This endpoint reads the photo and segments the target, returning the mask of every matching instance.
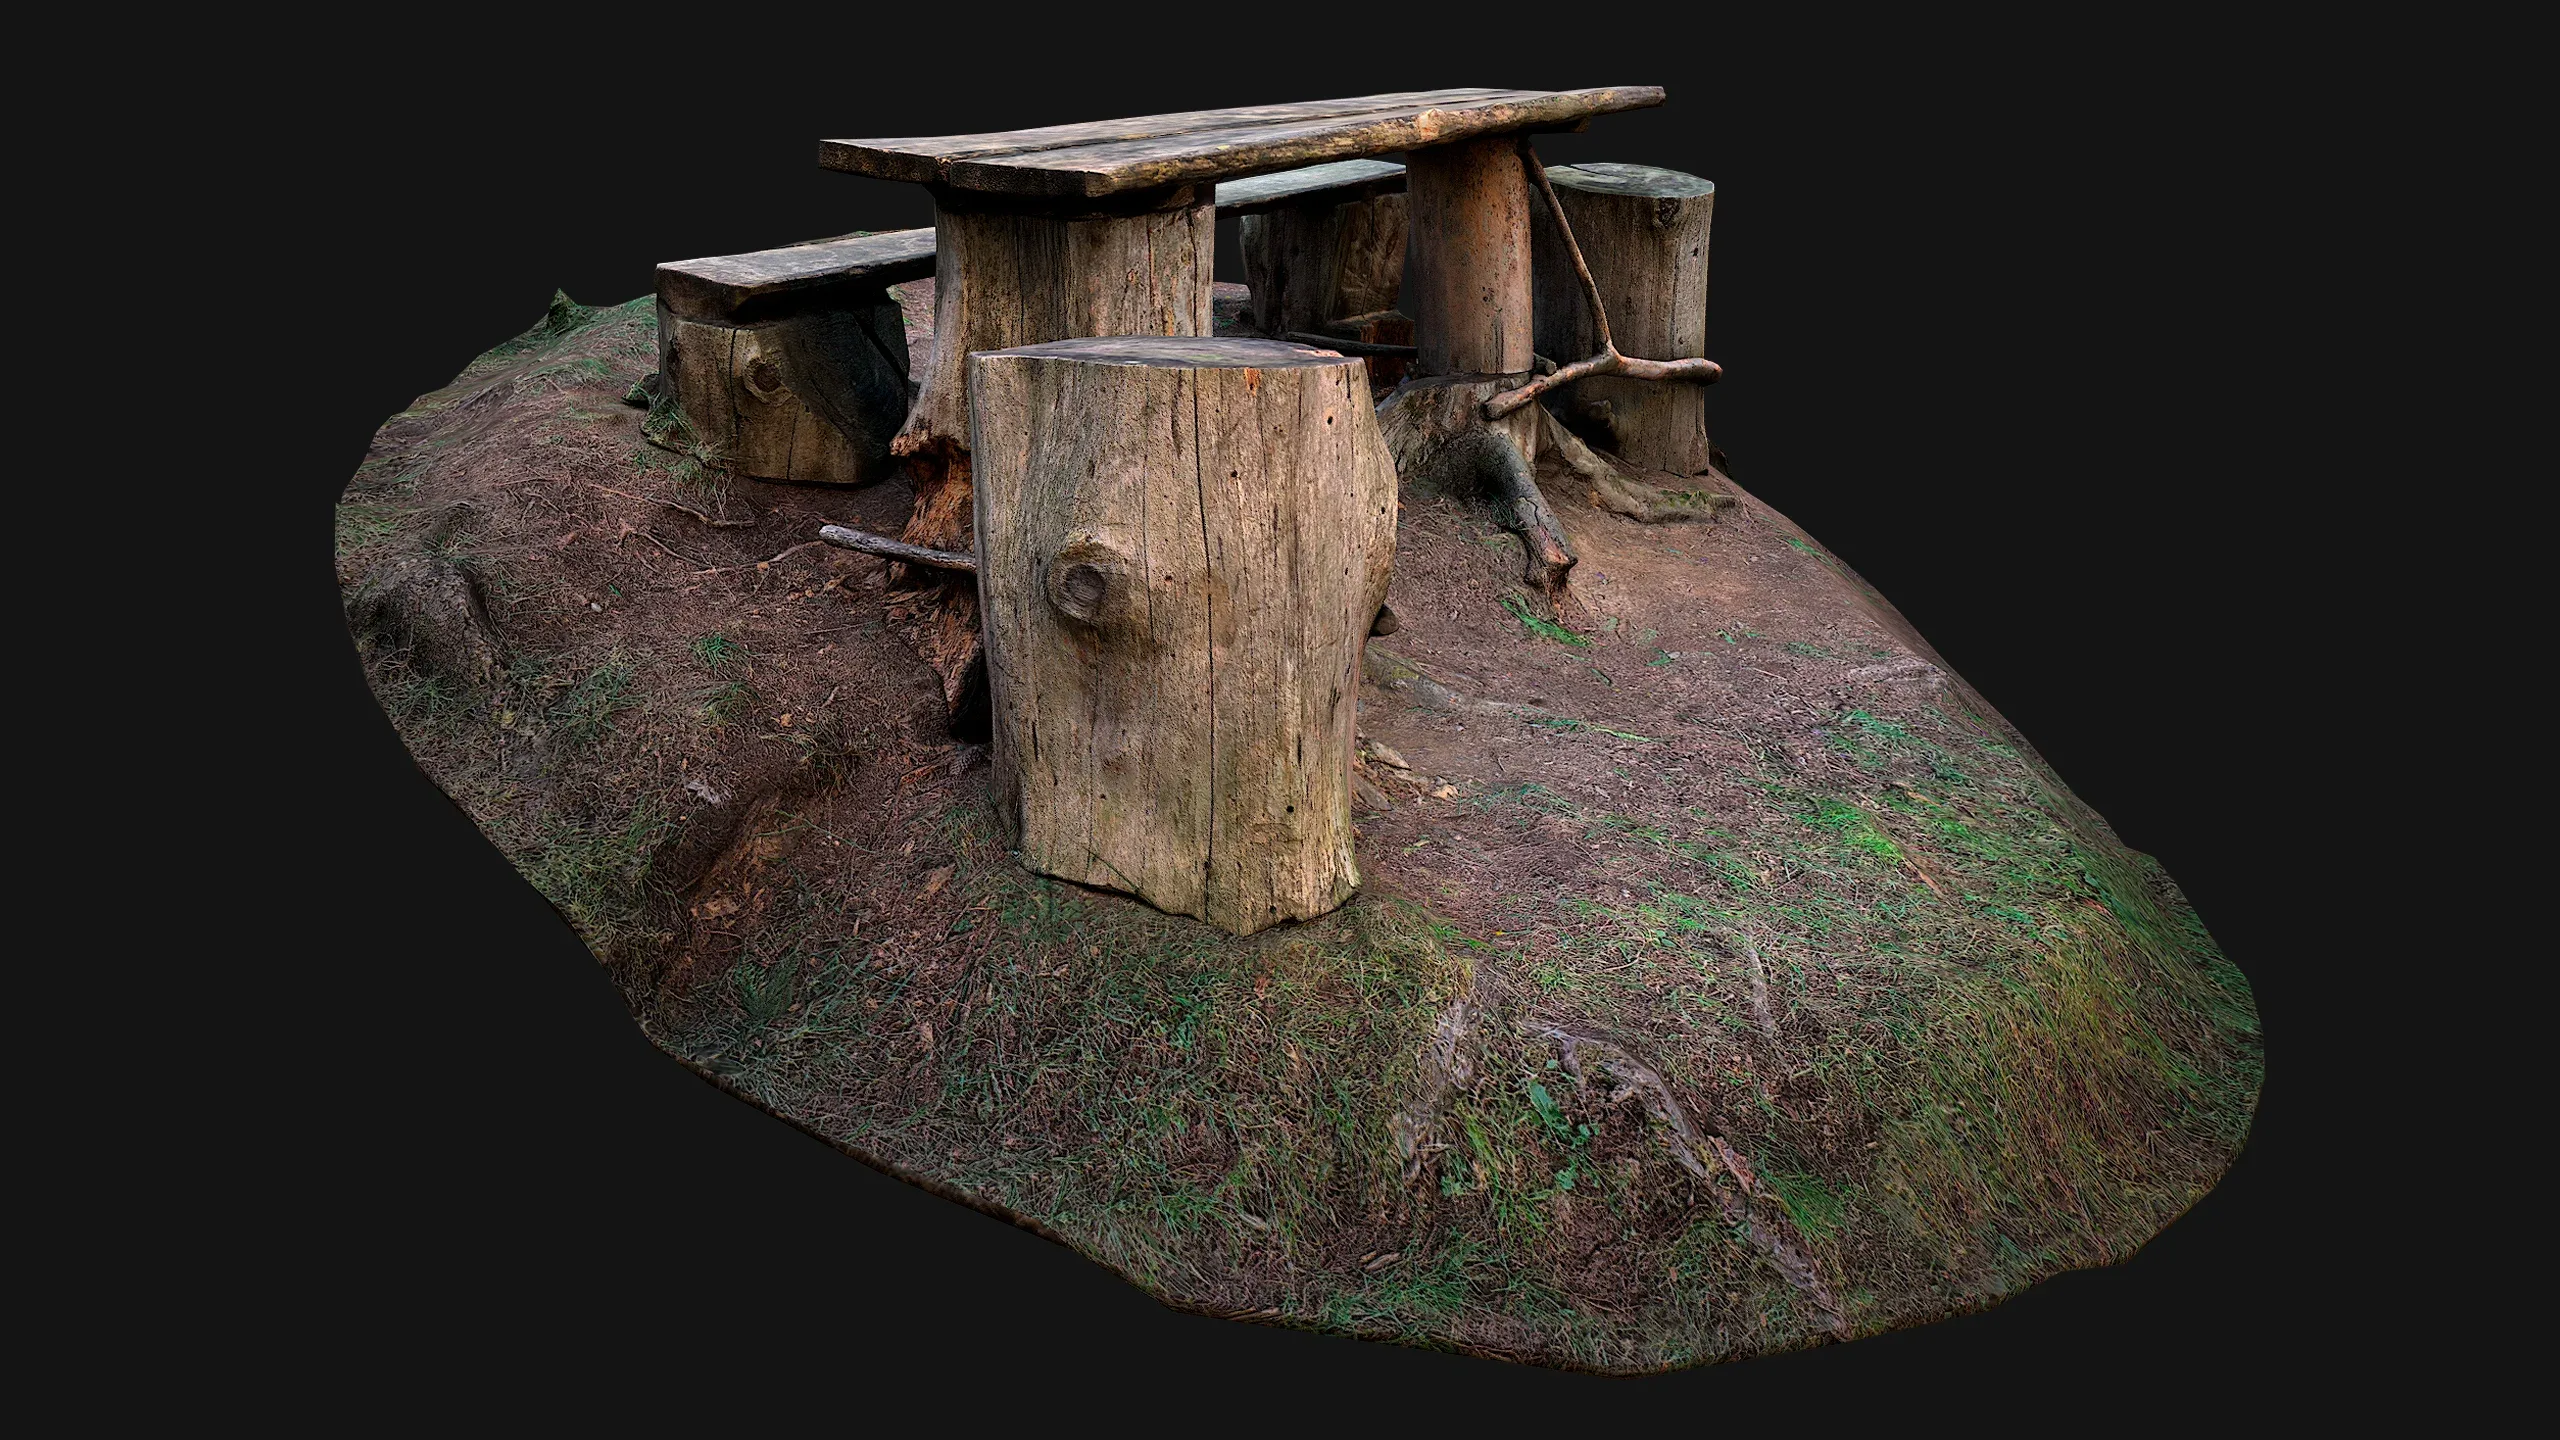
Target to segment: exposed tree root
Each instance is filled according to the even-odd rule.
[[[418,551],[379,570],[350,600],[347,613],[354,632],[406,653],[413,668],[469,688],[494,686],[502,670],[499,644],[476,576],[459,560],[460,542],[479,514],[467,501],[446,506],[423,537]]]
[[[1846,1333],[1846,1319],[1783,1213],[1764,1225],[1753,1212],[1752,1200],[1768,1199],[1770,1208],[1777,1208],[1746,1161],[1718,1135],[1693,1125],[1660,1075],[1617,1044],[1601,1038],[1548,1025],[1538,1031],[1558,1045],[1564,1069],[1581,1085],[1602,1079],[1613,1086],[1607,1100],[1613,1105],[1635,1100],[1657,1127],[1657,1133],[1685,1171],[1709,1184],[1720,1171],[1732,1185],[1712,1185],[1727,1220],[1742,1229],[1785,1278],[1822,1312],[1834,1334]]]
[[[1736,503],[1728,492],[1703,489],[1672,491],[1628,477],[1606,457],[1596,452],[1551,412],[1541,407],[1548,445],[1553,447],[1562,463],[1590,485],[1594,506],[1645,523],[1709,519]]]
[[[1522,537],[1525,582],[1550,598],[1561,592],[1576,558],[1533,476],[1539,441],[1550,425],[1542,410],[1499,421],[1488,421],[1479,413],[1485,396],[1499,389],[1507,377],[1435,377],[1399,387],[1379,405],[1379,423],[1401,477],[1454,494],[1484,496],[1494,501],[1502,524]]]

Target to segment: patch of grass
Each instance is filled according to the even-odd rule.
[[[749,712],[752,702],[752,690],[744,682],[731,681],[703,687],[695,692],[697,718],[714,727],[724,726],[741,718]]]
[[[613,375],[613,368],[609,362],[598,356],[579,356],[540,366],[525,372],[521,378],[526,381],[542,380],[550,382],[556,390],[563,381],[574,386],[594,387],[609,385]],[[572,418],[593,418],[581,415]]]
[[[1525,632],[1534,637],[1545,638],[1574,648],[1587,648],[1591,642],[1586,638],[1536,615],[1521,592],[1513,591],[1502,596],[1502,604],[1523,627]]]
[[[1876,829],[1866,813],[1855,806],[1829,799],[1820,799],[1810,820],[1813,825],[1840,835],[1843,844],[1853,851],[1889,860],[1901,859],[1901,850],[1892,839]]]
[[[335,555],[344,560],[395,534],[408,513],[403,507],[376,501],[350,501],[338,505],[335,510]]]
[[[613,959],[641,909],[648,866],[659,844],[676,830],[678,822],[655,796],[643,795],[627,813],[590,819],[553,816],[543,824],[517,862],[523,874],[607,960]]]
[[[748,653],[742,644],[720,633],[715,632],[698,636],[688,642],[687,650],[695,661],[717,674],[730,664],[741,660]]]
[[[1657,738],[1619,730],[1570,717],[1546,716],[1527,722],[1538,727],[1570,733],[1583,732],[1602,734],[1625,740],[1648,743],[1658,743]]]
[[[1814,1241],[1826,1240],[1839,1228],[1846,1204],[1818,1175],[1803,1172],[1763,1171],[1763,1175],[1780,1204],[1799,1231]]]
[[[547,712],[548,725],[564,746],[575,749],[591,748],[612,728],[613,715],[637,702],[629,695],[636,671],[617,649],[596,665],[553,702]]]

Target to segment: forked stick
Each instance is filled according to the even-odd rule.
[[[1528,136],[1521,137],[1520,152],[1526,172],[1544,198],[1583,287],[1602,348],[1594,355],[1562,366],[1523,385],[1488,398],[1481,407],[1487,420],[1498,420],[1522,408],[1542,394],[1586,376],[1619,373],[1636,379],[1710,384],[1721,378],[1721,367],[1712,361],[1696,358],[1662,361],[1625,356],[1616,349],[1602,296],[1544,169]]]

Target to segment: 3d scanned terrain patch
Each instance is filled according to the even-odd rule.
[[[787,438],[760,479],[727,438],[707,439],[671,408],[658,304],[589,309],[567,303],[386,424],[337,510],[337,570],[373,688],[418,762],[588,941],[656,1045],[721,1086],[878,1166],[1032,1226],[1184,1309],[1565,1366],[1641,1372],[1851,1338],[1983,1306],[2057,1271],[2123,1260],[2208,1190],[2246,1139],[2262,1068],[2251,992],[2156,862],[2127,848],[1861,578],[1728,475],[1614,464],[1543,419],[1524,511],[1467,466],[1418,462],[1390,394],[1392,614],[1341,654],[1359,676],[1340,757],[1268,761],[1349,768],[1347,851],[1312,843],[1286,873],[1198,900],[1170,863],[1154,904],[1027,865],[1024,825],[1063,845],[1053,802],[999,789],[993,725],[1070,722],[986,701],[950,649],[954,586],[1007,586],[994,548],[984,577],[822,543],[818,527],[915,535],[917,487],[847,420],[808,484]],[[1148,375],[1060,368],[1121,360],[1032,354],[1010,372],[1036,429],[1045,386],[1110,385],[1137,416],[1166,396],[1251,407],[1272,391],[1176,349]],[[1077,532],[1093,562],[984,626],[997,652],[1108,630],[1117,539]],[[931,283],[906,280],[872,333],[910,342],[906,373],[930,371]],[[1017,464],[979,457],[977,481],[1042,505],[1036,435]],[[1292,413],[1380,424],[1329,399],[1342,376],[1308,359]],[[1358,567],[1308,587],[1321,620],[1370,602]],[[1247,898],[1284,894],[1314,919],[1253,918]],[[1210,710],[1149,711],[1180,741]],[[1210,815],[1203,847],[1260,843]],[[784,368],[821,419],[826,381]],[[1245,297],[1219,286],[1219,329],[1234,330]],[[1371,490],[1345,490],[1346,547]]]

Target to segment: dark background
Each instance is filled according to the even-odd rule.
[[[1610,8],[1483,11],[1273,45],[1317,7],[1233,23],[1084,10],[1084,37],[1023,36],[978,10],[779,25],[746,10],[683,28],[433,30],[251,86],[227,135],[239,212],[295,242],[263,278],[286,295],[298,421],[254,462],[280,514],[278,654],[302,687],[277,720],[301,783],[272,808],[310,839],[289,865],[295,919],[273,937],[274,1022],[294,1036],[292,1077],[264,1100],[295,1190],[272,1263],[313,1273],[313,1314],[340,1371],[423,1401],[503,1376],[567,1377],[593,1395],[733,1394],[741,1418],[783,1398],[867,1409],[887,1391],[961,1408],[1009,1389],[1206,1426],[1191,1389],[1353,1416],[1355,1397],[1664,1407],[1699,1424],[1767,1402],[1823,1419],[1872,1404],[2031,1419],[2073,1402],[2183,1410],[2287,1392],[2286,1356],[2331,1304],[2307,1289],[2314,1236],[2346,1203],[2311,1178],[2330,1128],[2323,998],[2361,959],[2303,917],[2322,911],[2299,862],[2306,800],[2328,784],[2301,744],[2326,550],[2312,542],[2327,464],[2288,418],[2287,328],[2313,281],[2298,222],[2324,130],[2286,81],[2312,61],[2289,38],[1815,20],[1785,34]],[[1626,1384],[1174,1314],[1064,1249],[886,1177],[703,1084],[647,1045],[574,935],[410,762],[364,687],[329,571],[329,507],[380,421],[539,317],[555,287],[588,304],[645,294],[655,262],[932,220],[920,190],[818,170],[818,138],[980,131],[1158,111],[1446,86],[1662,83],[1670,102],[1539,142],[1547,161],[1626,160],[1689,170],[1717,183],[1707,352],[1727,367],[1708,414],[1739,481],[1813,532],[1887,594],[2131,844],[2161,857],[2258,990],[2271,1070],[2253,1140],[2220,1188],[2125,1265],[2054,1280],[1991,1312],[1853,1345]]]

